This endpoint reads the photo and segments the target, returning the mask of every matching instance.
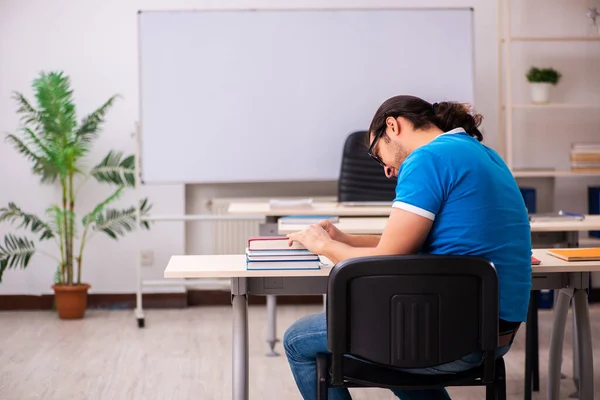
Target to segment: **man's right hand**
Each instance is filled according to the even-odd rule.
[[[331,221],[327,220],[322,220],[317,224],[320,226],[327,232],[331,239],[335,240],[336,241],[346,243],[347,235],[336,227]]]

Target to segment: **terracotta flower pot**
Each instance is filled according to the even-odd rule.
[[[79,319],[83,318],[87,307],[87,292],[90,287],[90,284],[81,284],[79,285],[53,285],[52,287],[55,293],[55,300],[59,318],[64,319]]]

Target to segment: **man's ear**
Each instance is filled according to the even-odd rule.
[[[401,128],[401,117],[396,118],[390,117],[389,116],[386,120],[386,125],[388,134],[391,136],[395,136],[399,135],[402,129]]]

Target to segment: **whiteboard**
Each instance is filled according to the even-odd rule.
[[[343,144],[350,132],[367,129],[376,110],[387,98],[400,94],[416,95],[431,102],[449,100],[473,103],[473,13],[470,9],[451,9],[200,11],[145,11],[138,14],[139,41],[141,149],[142,180],[146,183],[198,183],[332,181],[338,180]]]

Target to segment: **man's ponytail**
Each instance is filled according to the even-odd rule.
[[[482,116],[478,114],[471,115],[469,106],[464,104],[453,102],[442,102],[433,104],[432,109],[434,117],[432,122],[441,129],[446,132],[459,127],[464,129],[469,135],[478,139],[478,141],[483,141],[483,136],[478,128],[482,120]]]

